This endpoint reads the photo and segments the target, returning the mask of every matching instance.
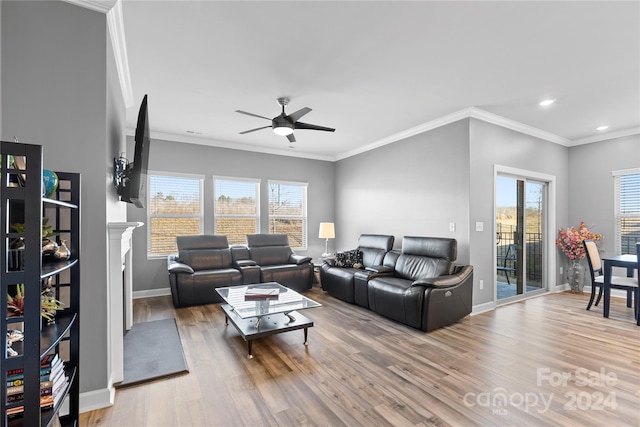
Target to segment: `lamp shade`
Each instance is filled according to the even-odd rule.
[[[323,238],[327,239],[331,238],[335,238],[335,232],[334,223],[330,222],[321,222],[319,228],[319,238]]]

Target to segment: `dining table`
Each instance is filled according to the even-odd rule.
[[[603,290],[604,301],[603,316],[608,319],[609,314],[611,291],[611,286],[612,268],[615,267],[627,268],[627,277],[633,277],[634,270],[638,269],[638,260],[637,255],[626,254],[602,258],[603,264],[603,273],[604,277]],[[637,294],[636,296],[636,305],[633,307],[636,321],[640,327],[640,308],[638,303],[639,299]],[[635,291],[640,293],[640,287]]]

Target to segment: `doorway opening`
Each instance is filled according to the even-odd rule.
[[[547,292],[549,288],[547,258],[550,251],[548,232],[549,228],[548,221],[549,181],[537,176],[503,168],[496,170],[495,183],[495,298],[498,304],[511,302]]]

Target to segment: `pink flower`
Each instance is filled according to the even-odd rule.
[[[603,238],[603,234],[592,233],[587,227],[584,222],[581,222],[578,228],[573,227],[565,229],[560,229],[556,241],[556,246],[560,248],[567,257],[572,260],[585,258],[586,253],[582,242],[587,239],[591,239],[598,241]]]

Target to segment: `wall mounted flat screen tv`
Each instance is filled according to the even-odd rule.
[[[121,201],[131,203],[140,208],[145,208],[147,188],[147,176],[149,149],[150,143],[147,101],[147,95],[145,95],[140,107],[135,134],[135,150],[133,162],[126,165],[124,172],[124,176],[119,187],[119,192]]]

